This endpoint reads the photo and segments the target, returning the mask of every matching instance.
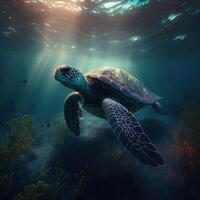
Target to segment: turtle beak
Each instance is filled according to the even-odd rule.
[[[60,73],[60,67],[57,67],[53,69],[53,74],[55,79],[58,80],[58,77]]]

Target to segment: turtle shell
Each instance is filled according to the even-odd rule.
[[[103,67],[96,69],[84,75],[87,77],[91,79],[98,79],[101,83],[106,84],[113,88],[113,89],[118,91],[120,92],[128,98],[135,100],[144,104],[153,104],[157,102],[160,98],[160,97],[156,95],[152,92],[146,89],[144,85],[137,79],[133,76],[125,71],[120,69],[109,67]]]

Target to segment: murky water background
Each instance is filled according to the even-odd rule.
[[[200,63],[199,38],[200,30],[198,25],[200,9],[198,1],[152,1],[117,1],[106,4],[101,1],[74,1],[73,6],[62,1],[11,1],[1,2],[0,25],[0,127],[1,131],[0,150],[0,186],[5,192],[0,197],[4,199],[28,199],[25,186],[31,188],[33,183],[37,186],[29,192],[29,199],[33,199],[37,193],[42,193],[40,199],[101,199],[119,199],[128,200],[133,198],[142,199],[199,199],[199,183],[200,175],[198,171],[200,165],[199,152],[200,138],[199,133],[200,103]],[[85,73],[99,66],[111,66],[124,69],[139,79],[150,89],[163,98],[162,103],[168,114],[162,117],[150,108],[145,108],[135,114],[143,125],[146,132],[159,149],[166,161],[166,167],[159,169],[148,167],[138,162],[118,143],[106,121],[84,112],[84,116],[81,122],[82,135],[77,139],[67,128],[63,120],[63,102],[65,98],[71,91],[54,80],[52,72],[53,67],[62,64],[68,64],[79,68],[81,72]],[[10,127],[4,128],[9,121]],[[39,191],[43,187],[43,192]]]

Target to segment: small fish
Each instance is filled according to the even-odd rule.
[[[47,128],[50,128],[50,123],[46,123]]]
[[[14,106],[15,103],[12,101],[10,102],[9,103],[10,106]]]
[[[26,84],[28,83],[28,80],[24,79],[26,80],[22,80],[21,83]]]

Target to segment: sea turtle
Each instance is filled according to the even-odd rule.
[[[147,105],[152,105],[155,111],[162,113],[158,101],[160,97],[146,89],[143,84],[132,75],[121,69],[110,67],[100,67],[84,75],[76,68],[64,65],[63,66],[59,66],[54,69],[54,75],[55,79],[64,85],[76,91],[68,95],[64,104],[64,114],[66,123],[71,131],[78,135],[80,135],[79,118],[82,114],[80,105],[87,111],[99,117],[107,119],[113,131],[121,142],[131,153],[133,155],[146,165],[151,165],[157,167],[164,165],[164,160],[158,152],[156,148],[151,142],[149,138],[145,133],[137,118],[132,114]]]

